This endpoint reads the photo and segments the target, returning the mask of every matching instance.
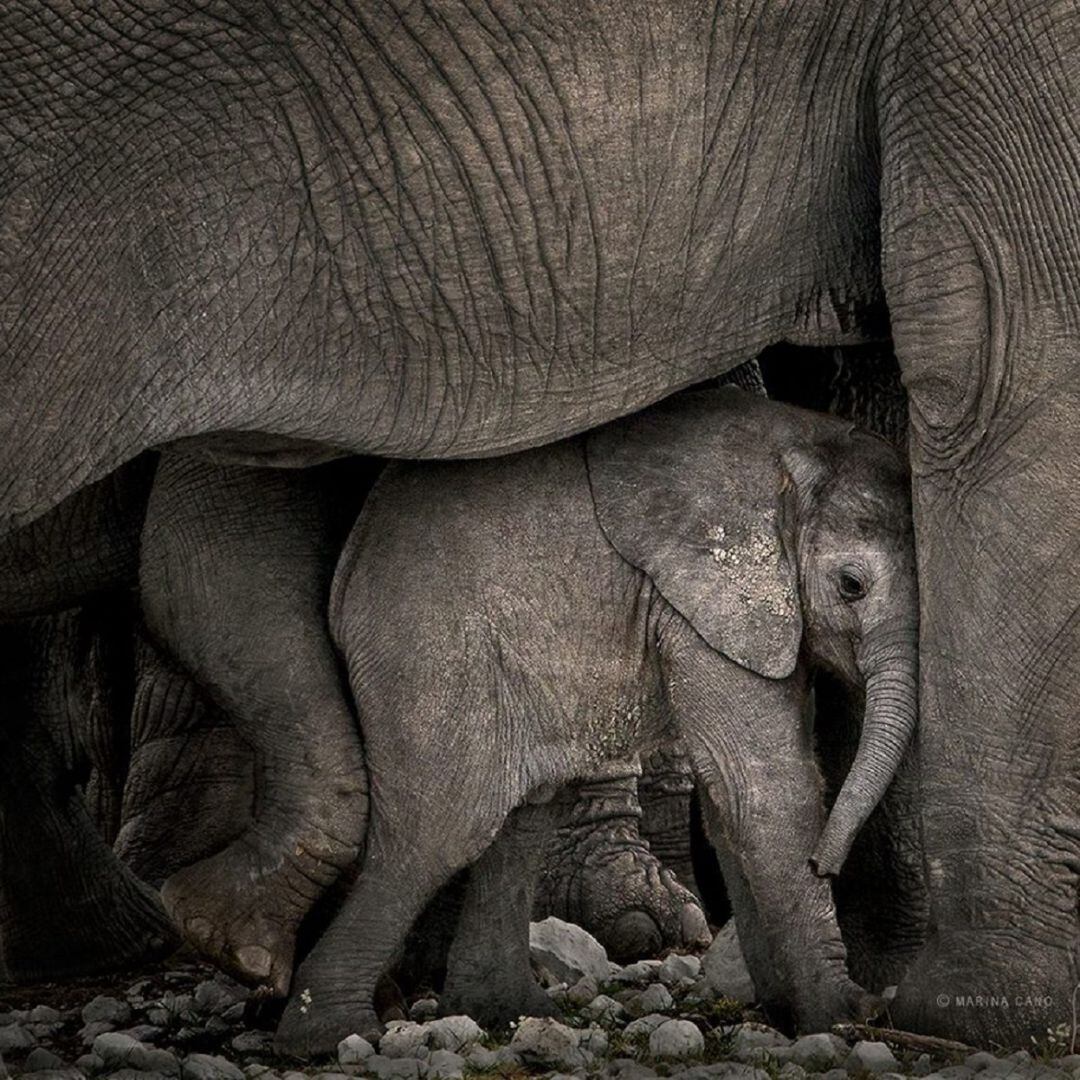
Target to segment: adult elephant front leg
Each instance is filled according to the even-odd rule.
[[[1080,947],[1076,900],[1080,867],[1080,737],[1075,720],[1080,673],[1080,598],[1076,524],[1080,519],[1080,142],[1075,105],[1080,93],[1080,13],[1075,7],[1003,3],[990,8],[956,2],[896,5],[881,83],[885,276],[897,351],[911,403],[915,519],[921,594],[921,725],[918,744],[930,917],[929,940],[901,985],[892,1016],[900,1025],[950,1034],[974,1043],[1026,1043],[1067,1018]]]
[[[358,855],[367,813],[366,775],[354,717],[343,688],[326,623],[329,585],[341,539],[340,493],[359,489],[341,482],[340,467],[296,472],[213,466],[178,455],[165,455],[149,505],[143,540],[142,589],[150,629],[227,712],[257,754],[256,803],[249,828],[221,852],[173,875],[163,886],[163,901],[187,939],[230,971],[284,995],[290,982],[297,927],[316,899]]]

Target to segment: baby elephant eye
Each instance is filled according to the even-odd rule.
[[[838,582],[838,589],[841,597],[844,601],[849,602],[861,599],[866,595],[867,588],[863,581],[854,573],[848,570],[840,571]]]

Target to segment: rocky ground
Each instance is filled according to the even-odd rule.
[[[678,1076],[683,1080],[807,1080],[895,1080],[903,1075],[939,1080],[1058,1080],[1080,1076],[1080,1055],[1067,1056],[1068,1033],[1057,1030],[1030,1051],[999,1055],[941,1047],[899,1046],[891,1036],[816,1034],[793,1040],[763,1023],[749,1004],[754,994],[732,934],[722,934],[704,957],[677,955],[622,967],[609,963],[602,947],[580,929],[550,919],[533,927],[533,958],[541,977],[564,1012],[562,1020],[523,1018],[506,1031],[485,1032],[468,1016],[437,1018],[438,1000],[427,995],[408,1004],[410,1018],[392,1021],[376,1046],[355,1035],[342,1041],[336,1059],[301,1069],[274,1056],[270,1045],[278,1011],[203,963],[179,962],[131,977],[0,991],[0,1075],[34,1074],[36,1080],[77,1080],[81,1077],[150,1080],[157,1076],[193,1080],[297,1080],[310,1075],[328,1080],[361,1076],[392,1080],[458,1080],[465,1077],[505,1078],[587,1076],[634,1080]]]

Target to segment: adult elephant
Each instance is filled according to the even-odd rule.
[[[1071,707],[1080,678],[1080,591],[1073,560],[1080,501],[1077,384],[1080,136],[1076,116],[1080,14],[1073,6],[963,0],[780,0],[470,4],[462,0],[346,5],[259,0],[147,3],[130,12],[64,0],[17,0],[3,5],[0,120],[0,528],[25,523],[149,445],[186,440],[192,452],[232,462],[301,463],[346,451],[410,457],[484,455],[540,443],[627,413],[785,339],[826,345],[884,334],[887,312],[911,401],[915,512],[922,595],[922,785],[933,933],[893,1013],[916,1025],[1005,1040],[1055,1023],[1076,973],[1080,763]],[[1008,997],[1009,1009],[936,1008],[938,995],[995,994]]]

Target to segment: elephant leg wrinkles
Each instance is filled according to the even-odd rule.
[[[326,627],[326,609],[330,579],[340,543],[339,528],[355,507],[341,507],[337,465],[304,473],[216,466],[165,454],[149,506],[143,540],[142,590],[149,628],[232,718],[239,735],[255,749],[257,760],[255,807],[249,828],[220,852],[172,875],[161,890],[165,904],[186,938],[232,973],[284,995],[290,983],[297,928],[317,898],[359,854],[367,813],[366,775],[356,725]]]

